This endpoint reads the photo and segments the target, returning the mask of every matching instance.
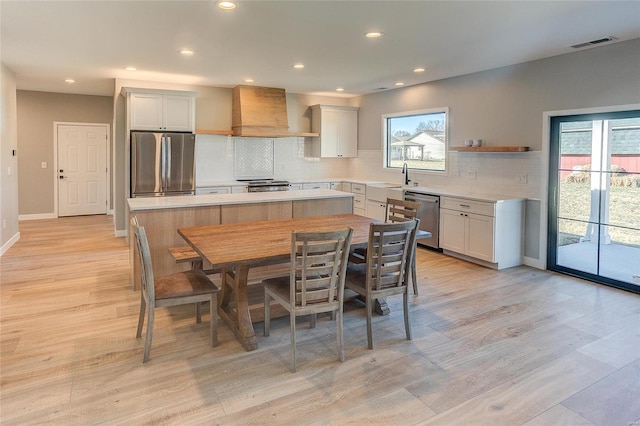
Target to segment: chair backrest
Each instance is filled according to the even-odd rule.
[[[353,229],[349,228],[342,230],[327,232],[292,232],[291,249],[290,291],[291,301],[297,307],[305,307],[313,304],[324,303],[338,303],[342,304],[348,259]]]
[[[419,219],[393,223],[371,224],[367,252],[367,284],[374,291],[382,290],[393,287],[402,287],[407,285],[408,279],[408,268],[413,251],[416,232],[419,223]]]
[[[155,300],[154,279],[151,257],[148,241],[144,227],[139,225],[136,215],[131,220],[131,225],[133,229],[133,235],[140,265],[141,285],[141,290],[148,303],[153,304]]]
[[[388,222],[394,223],[417,219],[421,218],[423,206],[421,203],[417,202],[388,198],[387,197],[386,203],[387,213],[386,217]]]

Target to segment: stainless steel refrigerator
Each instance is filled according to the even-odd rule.
[[[160,196],[193,194],[195,188],[194,169],[195,135],[186,133],[157,133],[132,131],[131,136],[131,197],[152,196]]]

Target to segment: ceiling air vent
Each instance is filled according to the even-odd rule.
[[[614,41],[619,40],[615,37],[611,36],[607,37],[590,41],[577,44],[570,46],[571,47],[577,49],[581,48],[600,44]]]

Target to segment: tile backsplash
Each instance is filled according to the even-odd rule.
[[[330,178],[339,178],[345,176],[354,176],[350,170],[351,160],[345,159],[304,158],[304,147],[305,139],[300,137],[290,137],[273,139],[257,138],[258,145],[256,151],[246,155],[272,156],[273,174],[274,179],[299,180]],[[237,138],[214,135],[197,135],[195,152],[196,160],[196,186],[212,185],[224,181],[229,181],[241,178],[238,174],[238,170],[247,170],[244,166],[238,167],[234,150],[234,140],[241,140],[251,143],[252,138]],[[263,149],[264,142],[273,140],[273,153]],[[266,164],[268,168],[270,158],[266,158],[262,167]],[[242,147],[247,147],[244,141]]]
[[[212,135],[196,135],[196,185],[201,186],[241,178],[240,174],[257,164],[265,170],[272,168],[274,179],[301,180],[350,177],[365,180],[402,183],[403,177],[399,170],[383,169],[383,152],[379,150],[359,150],[357,158],[345,159],[305,158],[304,151],[305,138],[297,137],[269,139],[236,138]],[[422,186],[449,190],[473,195],[488,194],[539,199],[542,193],[542,153],[538,151],[519,153],[475,153],[449,152],[448,172],[446,176],[410,171],[410,179]],[[248,159],[252,156],[267,157],[251,164],[236,164],[241,158],[234,154],[234,141],[241,141],[243,155]],[[257,143],[255,150],[251,150],[251,142]]]

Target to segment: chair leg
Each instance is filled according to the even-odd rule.
[[[404,314],[404,318],[406,335],[407,340],[411,340],[412,336],[410,318],[409,299],[408,288],[406,288],[404,293],[403,296]]]
[[[337,321],[337,336],[338,352],[339,360],[344,363],[345,359],[344,351],[343,336],[343,313],[341,308],[337,311],[332,311],[332,315],[336,313]]]
[[[196,317],[196,321],[197,323],[201,323],[201,302],[196,302],[195,305]]]
[[[417,296],[418,294],[418,280],[416,276],[416,248],[414,245],[413,250],[413,254],[411,257],[411,280],[413,283],[413,294]]]
[[[213,292],[211,296],[210,305],[210,319],[211,339],[212,347],[218,346],[217,331],[217,324],[218,320],[217,315],[217,293]]]
[[[144,318],[146,307],[146,302],[144,298],[144,296],[141,290],[141,300],[140,307],[139,318],[136,335],[137,338],[141,337],[142,330],[144,322]]]
[[[265,337],[270,335],[270,301],[271,300],[269,295],[265,290],[264,297],[264,327],[263,334]]]
[[[145,340],[143,358],[143,363],[147,362],[149,358],[150,348],[151,348],[153,331],[154,321],[154,313],[155,309],[153,306],[149,306],[148,321]]]
[[[296,371],[296,332],[295,327],[296,321],[296,317],[294,313],[290,311],[290,322],[291,344],[291,371],[295,373]]]
[[[372,312],[374,308],[375,301],[370,297],[367,297],[366,302],[366,314],[367,330],[368,348],[373,350],[372,331]]]

